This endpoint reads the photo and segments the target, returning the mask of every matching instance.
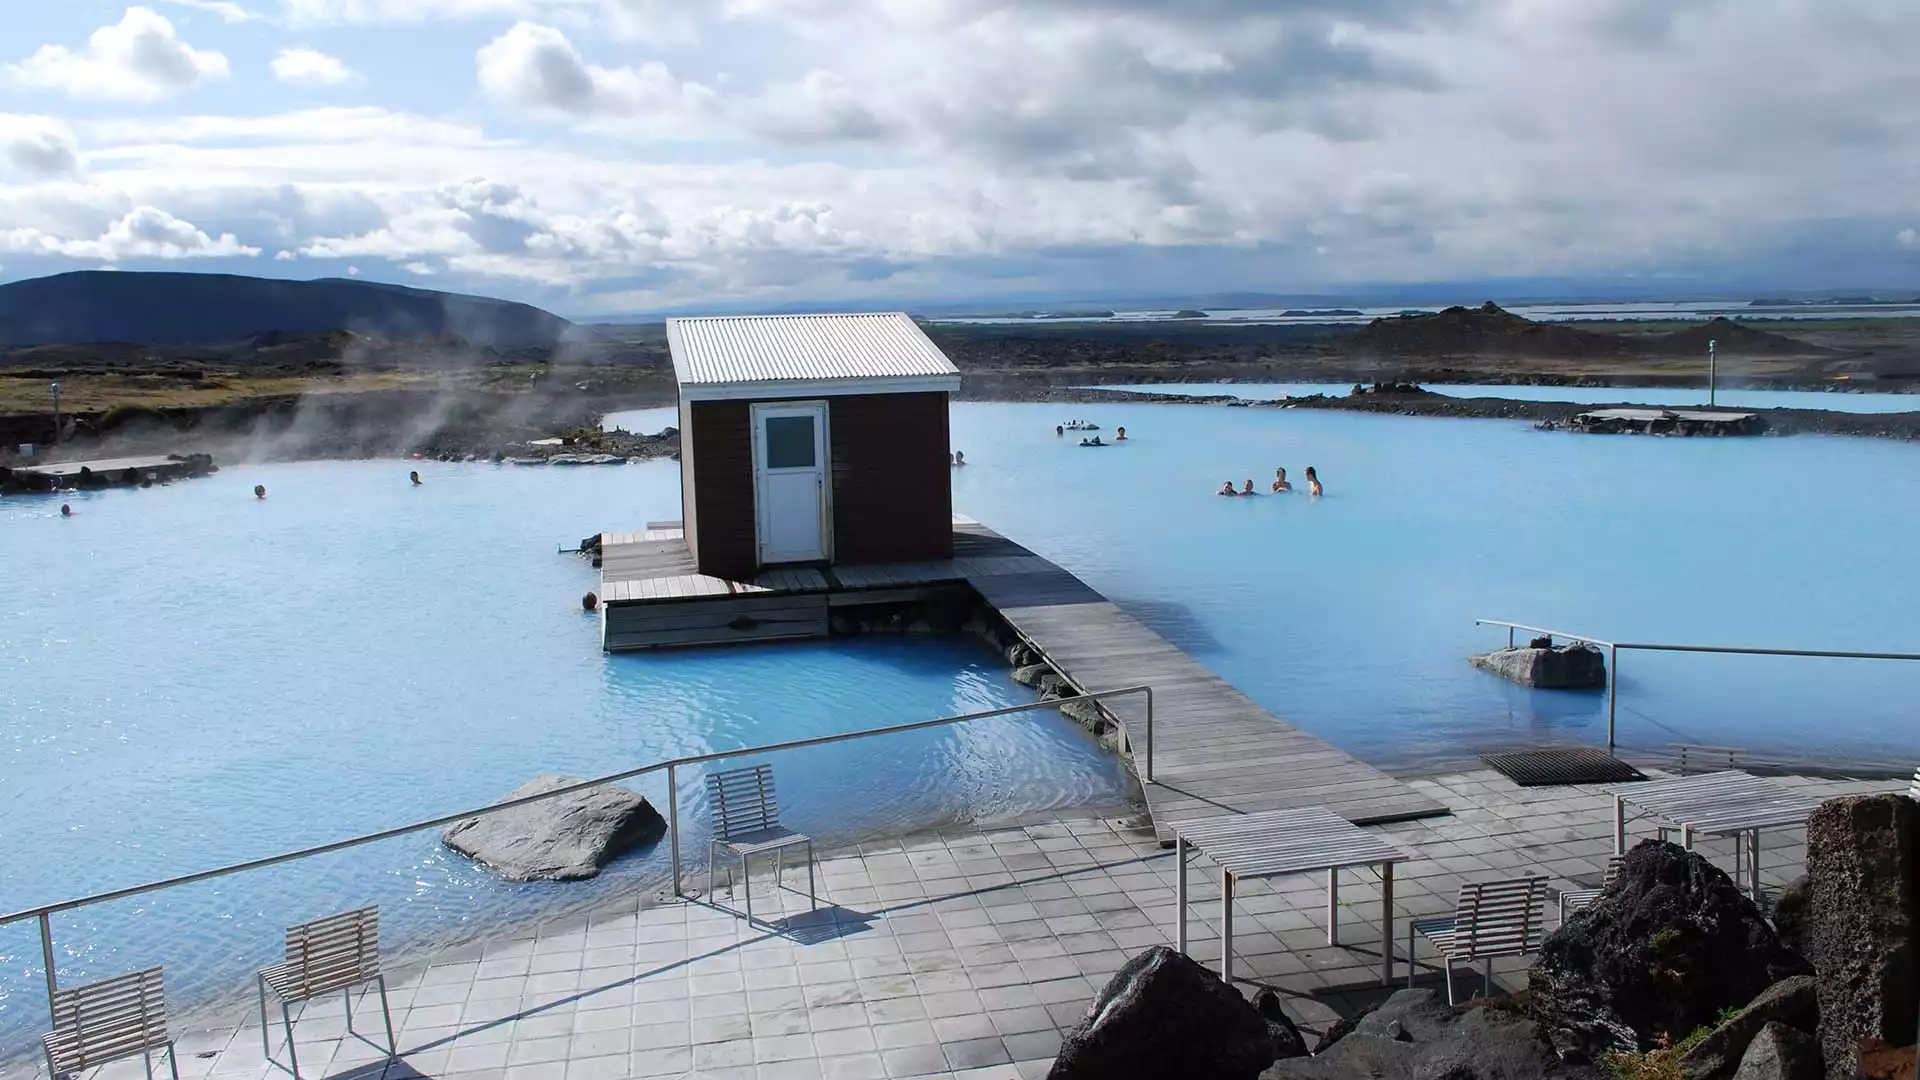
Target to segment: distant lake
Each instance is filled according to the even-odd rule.
[[[1705,388],[1665,387],[1588,387],[1482,384],[1421,383],[1422,387],[1439,395],[1462,398],[1488,397],[1527,401],[1553,401],[1580,404],[1628,404],[1670,406],[1703,406],[1708,402]],[[1920,394],[1721,389],[1716,396],[1717,405],[1741,408],[1777,408],[1822,409],[1840,412],[1881,413],[1920,411]],[[1193,396],[1229,395],[1251,400],[1322,394],[1345,397],[1353,383],[1292,383],[1186,383],[1105,385],[1097,388]]]
[[[1920,317],[1920,303],[1754,307],[1742,302],[1695,302],[1578,303],[1502,305],[1507,311],[1536,322],[1706,320],[1721,316],[1745,321],[1898,318]],[[1415,305],[1404,307],[1351,307],[1280,309],[1210,309],[1200,312],[1205,318],[1177,318],[1174,309],[1114,310],[1111,316],[1082,317],[1070,311],[1055,319],[1013,315],[988,315],[934,319],[935,322],[983,325],[1044,325],[1064,323],[1188,322],[1206,324],[1289,325],[1334,325],[1364,322],[1404,314],[1423,314],[1439,311],[1446,305]]]

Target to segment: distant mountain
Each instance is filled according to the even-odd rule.
[[[1636,356],[1703,356],[1710,340],[1722,355],[1809,356],[1826,352],[1823,348],[1719,317],[1674,333],[1653,335],[1618,334],[1586,330],[1560,324],[1533,322],[1488,302],[1478,308],[1452,307],[1436,313],[1378,318],[1352,334],[1342,345],[1347,352],[1364,356],[1507,355],[1543,359],[1585,359]]]
[[[377,338],[458,338],[475,345],[499,348],[552,347],[572,326],[567,320],[527,304],[350,279],[294,281],[232,275],[164,272],[79,271],[0,285],[0,346],[125,342],[158,345],[205,344],[236,341],[264,334],[346,331]]]

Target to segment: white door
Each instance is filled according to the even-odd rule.
[[[825,402],[762,404],[753,405],[756,499],[760,563],[767,564],[820,561],[828,558],[830,553],[826,423],[827,415]]]

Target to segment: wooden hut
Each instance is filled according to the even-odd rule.
[[[700,574],[743,581],[766,567],[800,564],[848,564],[946,559],[953,553],[948,399],[960,384],[957,369],[905,313],[673,318],[666,325],[678,391],[684,538]]]

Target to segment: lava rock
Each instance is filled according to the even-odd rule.
[[[1836,798],[1819,805],[1807,823],[1807,898],[1800,938],[1819,981],[1820,1039],[1828,1077],[1850,1080],[1858,1074],[1862,1043],[1871,1040],[1896,1047],[1915,1043],[1920,973],[1916,955],[1920,926],[1920,808],[1903,796],[1887,794]]]
[[[1434,990],[1400,990],[1376,1009],[1355,1021],[1349,1032],[1310,1058],[1281,1059],[1263,1074],[1263,1080],[1534,1080],[1546,1076],[1596,1080],[1599,1071],[1587,1065],[1562,1063],[1531,1020],[1520,1013],[1483,1005],[1465,1009],[1450,1008]]]
[[[1690,1080],[1718,1080],[1731,1074],[1739,1067],[1750,1043],[1769,1024],[1783,1024],[1803,1032],[1814,1032],[1818,1026],[1819,1008],[1815,979],[1810,976],[1795,976],[1775,984],[1751,1001],[1739,1012],[1722,1023],[1684,1055],[1681,1066]]]
[[[1604,654],[1596,648],[1583,644],[1546,648],[1521,647],[1476,654],[1469,658],[1473,666],[1496,674],[1527,687],[1545,689],[1604,689],[1607,684],[1607,674]]]
[[[1775,898],[1772,914],[1772,919],[1777,935],[1786,947],[1805,956],[1805,929],[1806,913],[1810,890],[1808,878],[1803,874],[1787,884]]]
[[[593,878],[611,859],[664,836],[667,823],[643,796],[619,787],[604,785],[461,821],[446,828],[441,839],[445,846],[484,864],[507,881],[563,881]],[[502,803],[584,783],[582,779],[544,773],[509,793]]]
[[[1306,1056],[1308,1051],[1304,1037],[1296,1025],[1285,1013],[1278,995],[1268,988],[1257,995],[1254,1004],[1256,1009],[1265,1020],[1274,1045],[1276,1059],[1287,1059]]]
[[[1697,854],[1668,843],[1648,839],[1624,857],[1618,879],[1591,907],[1546,938],[1529,978],[1531,1009],[1562,1054],[1592,1060],[1604,1049],[1647,1050],[1660,1037],[1677,1039],[1715,1019],[1725,1008],[1743,1006],[1779,980],[1808,972],[1804,960],[1782,946],[1762,915],[1725,874]]]
[[[1819,1041],[1813,1036],[1783,1023],[1769,1022],[1759,1031],[1741,1060],[1732,1080],[1820,1080],[1825,1074]]]
[[[1054,675],[1052,669],[1044,663],[1034,663],[1015,667],[1011,673],[1012,680],[1019,685],[1037,689],[1044,677]]]
[[[1133,957],[1099,992],[1084,1021],[1068,1034],[1048,1074],[1049,1080],[1158,1080],[1169,1077],[1190,1077],[1196,1080],[1255,1080],[1275,1059],[1275,1046],[1265,1018],[1235,990],[1185,955],[1157,945]]]

